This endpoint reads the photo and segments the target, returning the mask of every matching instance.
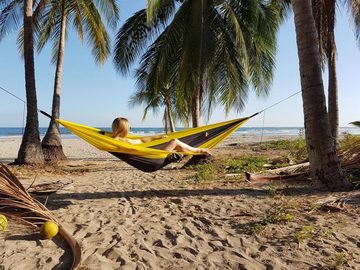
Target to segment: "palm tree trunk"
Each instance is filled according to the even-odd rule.
[[[168,126],[170,130],[170,132],[175,132],[175,127],[173,119],[171,112],[171,108],[170,99],[168,96],[165,96],[166,116],[166,118],[168,122]]]
[[[168,121],[168,117],[167,108],[165,108],[164,115],[163,114],[163,119],[165,126],[165,133],[168,133],[169,132]]]
[[[41,148],[39,130],[39,126],[37,108],[37,103],[35,79],[34,55],[33,40],[33,0],[24,0],[24,56],[25,78],[25,82],[27,106],[26,126],[16,161],[17,164],[43,164],[44,160],[43,153]]]
[[[299,60],[304,114],[305,134],[310,164],[310,171],[312,179],[316,182],[325,184],[329,188],[336,190],[350,189],[351,185],[343,174],[338,157],[337,157],[335,145],[331,135],[325,100],[324,90],[320,62],[319,47],[317,39],[315,24],[312,12],[311,4],[311,0],[292,0],[294,15]]]
[[[62,72],[63,68],[65,47],[66,35],[66,25],[67,15],[65,11],[65,5],[66,1],[63,1],[62,22],[61,20],[60,37],[58,50],[56,70],[54,83],[54,87],[52,109],[52,118],[45,136],[42,142],[42,146],[44,154],[45,159],[48,161],[53,161],[66,160],[66,157],[63,151],[58,123],[54,122],[54,118],[59,118],[60,114],[60,102],[61,90]]]
[[[336,50],[334,37],[332,37],[333,39],[333,43],[331,44],[334,44],[331,51],[329,52],[328,57],[328,74],[329,78],[328,93],[328,105],[329,121],[330,125],[331,133],[334,138],[335,142],[336,142],[338,136],[339,128],[339,121],[338,98],[338,87],[337,83],[336,64]]]
[[[170,132],[175,132],[176,130],[172,115],[171,116],[171,112],[168,108],[168,114],[169,122]]]
[[[193,97],[193,101],[191,110],[192,114],[192,125],[193,127],[197,127],[200,126],[200,90],[201,86],[199,86],[196,90]]]

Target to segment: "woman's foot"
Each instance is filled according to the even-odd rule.
[[[211,155],[211,153],[209,149],[207,148],[199,148],[200,151],[198,152],[203,153],[207,155]]]

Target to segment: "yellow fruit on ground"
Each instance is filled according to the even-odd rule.
[[[42,226],[40,232],[41,236],[42,236],[47,239],[51,239],[55,236],[57,235],[59,229],[57,224],[51,221],[46,221]]]
[[[8,224],[8,220],[7,219],[4,215],[0,215],[0,231],[6,230]]]

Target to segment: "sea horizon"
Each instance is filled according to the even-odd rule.
[[[259,135],[270,136],[274,135],[283,136],[289,135],[290,136],[299,135],[299,136],[304,134],[304,127],[241,127],[233,134],[238,135]],[[20,137],[23,135],[24,129],[23,127],[0,127],[0,138],[13,137]],[[148,135],[161,133],[165,132],[163,127],[133,127],[131,133],[139,135]],[[360,135],[360,128],[354,127],[339,127],[339,134],[345,134]],[[60,127],[60,132],[63,138],[70,138],[77,136],[73,134],[64,127]],[[39,127],[40,136],[44,136],[47,130],[47,127]],[[97,127],[100,129],[106,131],[111,131],[111,128],[107,127]],[[183,127],[179,127],[175,129],[178,131],[184,129]]]

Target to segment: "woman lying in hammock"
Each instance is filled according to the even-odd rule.
[[[149,136],[137,139],[131,139],[125,137],[129,134],[130,128],[130,122],[125,118],[119,117],[113,120],[112,129],[113,137],[121,141],[126,142],[130,144],[139,144],[149,142],[160,139],[168,137],[169,136],[163,135],[153,136]],[[187,152],[187,151],[199,153],[210,154],[209,149],[205,148],[196,148],[188,145],[184,143],[177,139],[172,139],[167,143],[163,145],[162,150],[171,151]]]

